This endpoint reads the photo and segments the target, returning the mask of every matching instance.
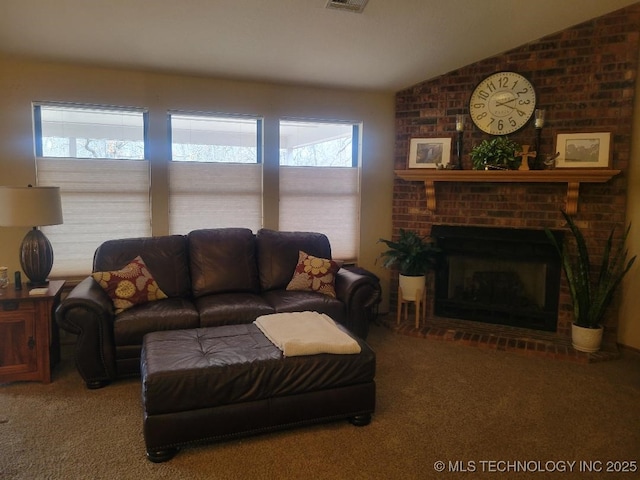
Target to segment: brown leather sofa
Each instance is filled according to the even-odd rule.
[[[291,291],[286,289],[298,262],[299,250],[320,258],[332,258],[329,239],[324,234],[309,232],[282,232],[263,229],[254,235],[250,229],[236,228],[194,230],[188,234],[106,241],[96,250],[93,263],[94,273],[121,269],[137,256],[141,256],[161,289],[169,298],[134,306],[116,315],[110,297],[91,276],[79,283],[60,304],[56,311],[56,319],[60,327],[78,336],[76,344],[76,365],[88,388],[99,388],[120,377],[140,374],[140,355],[144,336],[148,332],[250,323],[263,314],[298,311],[317,311],[328,315],[364,340],[380,297],[380,285],[377,277],[363,269],[340,268],[335,279],[336,298],[313,291]]]

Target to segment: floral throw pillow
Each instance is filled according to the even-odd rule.
[[[299,259],[292,278],[286,288],[287,290],[314,291],[336,298],[335,285],[335,276],[340,267],[335,261],[316,257],[301,251],[299,253]]]
[[[105,272],[96,272],[91,275],[107,293],[112,300],[115,308],[115,313],[118,314],[125,310],[134,306],[156,300],[167,298],[167,296],[160,288],[148,269],[142,258],[138,256],[122,269],[117,271]]]

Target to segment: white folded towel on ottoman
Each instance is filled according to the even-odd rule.
[[[315,312],[287,312],[260,316],[254,322],[267,338],[287,356],[313,355],[322,353],[341,354],[358,354],[361,350],[357,341],[338,327],[334,321],[328,315]]]

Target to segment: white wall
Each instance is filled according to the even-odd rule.
[[[638,255],[636,262],[623,281],[622,290],[622,303],[619,311],[618,342],[624,345],[640,350],[640,298],[638,294],[640,290],[640,74],[636,80],[636,91],[633,120],[632,146],[630,166],[628,171],[627,222],[631,224],[631,228],[627,243],[627,247],[629,251],[629,256]]]

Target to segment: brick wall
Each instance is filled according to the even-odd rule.
[[[526,76],[536,88],[538,108],[546,109],[546,118],[541,140],[543,153],[553,153],[557,133],[576,133],[590,131],[612,132],[612,168],[622,170],[622,174],[605,184],[581,184],[576,221],[586,234],[588,244],[602,246],[612,227],[624,228],[627,181],[625,175],[630,160],[633,102],[638,64],[640,29],[640,3],[631,6],[487,59],[413,86],[396,94],[396,139],[394,169],[406,169],[411,137],[455,137],[455,114],[467,114],[464,136],[463,169],[471,169],[469,150],[488,136],[473,126],[468,116],[468,103],[471,92],[485,76],[501,70],[515,71]],[[566,184],[506,183],[436,183],[437,211],[427,211],[424,184],[396,179],[394,184],[393,217],[394,236],[399,228],[412,229],[428,235],[433,224],[493,226],[520,228],[562,228],[564,223],[559,212],[566,202]],[[563,278],[561,291],[558,335],[570,335],[571,301]],[[521,130],[509,136],[520,144],[534,144],[535,130],[532,121]],[[607,337],[616,338],[615,304],[607,318]],[[391,305],[396,305],[396,285],[395,276],[392,282]],[[427,292],[434,288],[430,279]]]

